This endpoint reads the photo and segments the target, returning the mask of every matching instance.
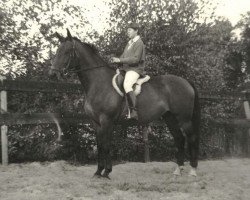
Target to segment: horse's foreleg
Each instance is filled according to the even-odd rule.
[[[112,170],[112,166],[111,149],[111,140],[112,128],[110,127],[105,130],[105,134],[103,144],[104,149],[103,149],[104,154],[105,166],[105,170],[103,174],[103,177],[109,178],[109,172],[110,174]]]
[[[174,172],[175,175],[181,175],[181,169],[183,169],[184,163],[184,153],[185,137],[184,137],[182,132],[179,126],[178,121],[174,115],[172,113],[168,112],[163,116],[167,124],[170,131],[174,138],[175,144],[177,148],[177,150],[176,157],[178,166]]]
[[[100,129],[98,127],[97,132],[96,139],[97,143],[98,159],[97,157],[98,161],[98,165],[97,170],[94,175],[95,176],[100,177],[105,165],[104,162],[104,153],[103,149],[102,134]]]
[[[111,138],[113,128],[113,124],[111,120],[110,120],[105,116],[101,116],[100,119],[100,125],[97,132],[97,136],[98,156],[98,168],[95,174],[95,175],[102,176],[106,178],[109,178],[109,174],[112,170],[112,162],[110,149],[111,147],[111,142],[112,136]],[[104,171],[103,175],[101,175],[103,169]]]

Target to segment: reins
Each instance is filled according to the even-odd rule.
[[[67,74],[67,72],[76,73],[82,71],[86,71],[95,69],[100,68],[107,67],[112,69],[114,70],[116,70],[108,65],[101,65],[93,67],[86,68],[82,69],[76,69],[80,67],[80,65],[76,65],[72,67],[70,67],[71,63],[73,60],[74,59],[79,59],[80,57],[76,50],[76,42],[73,38],[73,44],[72,53],[70,55],[69,60],[67,64],[65,69],[63,71],[64,74]]]

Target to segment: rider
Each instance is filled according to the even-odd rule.
[[[139,32],[139,25],[136,23],[132,23],[128,25],[127,29],[127,33],[130,40],[129,41],[125,48],[123,53],[119,58],[115,57],[111,57],[111,62],[116,63],[121,63],[122,65],[121,71],[122,69],[126,72],[123,86],[127,96],[131,115],[130,117],[137,120],[138,118],[136,104],[136,97],[133,91],[133,90],[132,86],[136,83],[139,77],[144,74],[145,60],[145,46],[139,35],[138,30]]]

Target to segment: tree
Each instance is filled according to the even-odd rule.
[[[236,38],[231,40],[229,44],[228,53],[225,58],[227,66],[225,73],[227,84],[230,88],[234,89],[243,84],[244,84],[245,81],[249,81],[250,63],[250,26],[249,28],[250,20],[250,12],[246,13],[248,14],[243,15],[241,19],[238,23],[234,28],[240,30],[240,38],[238,39]]]
[[[95,32],[86,30],[86,25],[88,28],[88,22],[82,13],[86,11],[81,7],[70,4],[70,1],[64,0],[40,0],[34,1],[30,0],[14,1],[2,0],[0,4],[0,74],[5,74],[9,79],[40,80],[47,80],[48,76],[47,72],[49,68],[51,56],[55,51],[58,41],[54,35],[55,31],[66,33],[66,28],[72,28],[74,33],[81,39],[87,35],[90,37],[95,36]],[[55,139],[56,133],[51,125],[46,125],[37,126],[28,126],[24,125],[20,126],[14,126],[9,130],[10,148],[10,155],[15,161],[25,159],[31,160],[36,159],[47,159],[51,156],[55,156],[55,150],[64,148],[55,144]],[[49,112],[69,112],[73,110],[84,110],[77,103],[82,100],[82,96],[73,95],[69,96],[60,94],[32,93],[28,93],[8,92],[8,111],[12,113],[26,113]],[[36,150],[27,157],[26,151],[31,152],[31,149]],[[74,133],[80,132],[78,127],[74,127]],[[68,130],[69,134],[72,134],[73,130]],[[72,144],[79,142],[72,140]],[[80,134],[79,138],[83,139]],[[62,155],[64,153],[58,152]]]
[[[85,29],[88,23],[83,14],[84,11],[82,7],[73,5],[67,0],[49,0],[33,1],[29,0],[17,1],[11,1],[5,0],[0,2],[0,17],[3,19],[0,23],[0,29],[1,33],[0,40],[1,47],[0,52],[1,58],[0,62],[1,66],[0,73],[8,74],[15,77],[21,74],[25,77],[29,76],[33,78],[37,77],[46,79],[46,72],[50,63],[51,56],[55,51],[55,47],[58,42],[54,35],[55,31],[65,32],[66,28],[70,28],[74,29],[76,35],[81,36],[80,38],[86,35],[91,37],[95,34]],[[82,30],[86,30],[83,33]]]
[[[132,0],[126,1],[113,0],[111,4],[114,6],[111,14],[109,23],[111,27],[107,32],[100,44],[106,53],[111,54],[115,52],[120,55],[127,39],[125,33],[127,24],[132,21],[138,22],[142,27],[140,31],[142,38],[146,45],[147,53],[147,72],[152,75],[168,73],[175,74],[183,77],[196,83],[200,89],[225,89],[224,70],[225,62],[223,59],[227,51],[228,42],[230,41],[232,27],[229,21],[217,19],[216,21],[212,11],[210,16],[204,17],[204,7],[208,5],[208,1],[202,1],[201,5],[198,5],[197,1],[191,0],[187,0],[183,1],[175,0],[164,1],[160,0],[144,0],[136,1]]]
[[[240,40],[242,54],[245,66],[245,71],[248,75],[250,72],[250,10],[246,15],[242,16],[242,18],[238,24],[237,23],[236,27],[241,28],[242,32],[241,33],[241,42]]]

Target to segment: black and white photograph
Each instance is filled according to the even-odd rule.
[[[0,162],[0,200],[250,200],[250,0],[0,0]]]

